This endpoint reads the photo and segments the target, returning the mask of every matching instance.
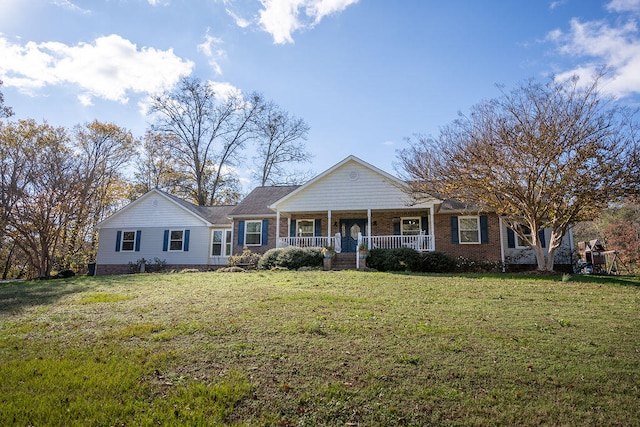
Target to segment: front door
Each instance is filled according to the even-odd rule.
[[[366,229],[367,219],[342,219],[340,222],[340,230],[342,237],[342,252],[356,252],[358,241],[358,233],[361,233],[364,237],[366,234]]]

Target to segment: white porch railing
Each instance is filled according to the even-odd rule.
[[[402,236],[398,235],[382,236],[362,236],[362,240],[371,249],[380,249],[411,248],[421,252],[434,251],[433,236],[421,234],[420,235]],[[278,240],[278,247],[282,248],[290,246],[305,247],[313,247],[334,246],[337,252],[340,252],[340,237],[338,233],[335,237],[318,236],[314,237],[280,237]]]
[[[313,237],[281,237],[278,239],[278,243],[277,247],[282,248],[291,246],[302,247],[315,247],[334,246],[334,237],[316,236]]]
[[[421,234],[419,235],[413,235],[409,236],[405,235],[377,236],[363,236],[364,241],[370,249],[384,249],[409,248],[414,249],[420,252],[434,251],[433,236]]]

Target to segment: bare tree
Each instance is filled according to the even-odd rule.
[[[131,195],[132,200],[153,189],[158,189],[169,192],[173,194],[189,197],[189,189],[188,178],[186,174],[183,170],[178,169],[178,165],[172,159],[171,147],[175,146],[174,135],[148,131],[145,135],[141,149],[137,154],[136,168],[134,172],[134,179],[133,192]]]
[[[544,84],[531,80],[493,100],[481,103],[473,107],[469,116],[463,116],[444,128],[436,139],[420,137],[410,141],[410,147],[399,152],[400,166],[411,185],[415,197],[428,194],[456,199],[503,215],[508,226],[533,248],[537,259],[538,270],[553,270],[555,251],[572,223],[595,217],[611,200],[638,191],[638,139],[635,132],[637,125],[634,115],[598,91],[599,76],[585,86],[576,78]],[[536,231],[544,228],[551,228],[551,235],[546,254]],[[526,225],[532,233],[526,234],[518,224]]]
[[[13,158],[21,163],[18,176],[12,179],[12,188],[2,190],[11,193],[11,209],[7,216],[7,230],[12,240],[25,256],[35,275],[39,277],[48,277],[62,242],[64,232],[77,207],[74,195],[78,192],[80,185],[75,159],[68,147],[68,136],[64,128],[55,128],[47,124],[39,125],[30,120],[11,123],[3,127],[2,140],[3,145],[11,145],[14,154]]]
[[[96,225],[99,221],[119,207],[127,191],[125,180],[125,169],[134,155],[135,140],[131,132],[112,123],[104,123],[96,121],[74,127],[74,137],[71,143],[78,163],[78,174],[81,186],[75,196],[77,203],[73,220],[68,226],[65,241],[67,245],[67,256],[72,259],[77,254],[90,257],[77,261],[83,263],[94,258],[97,247]]]
[[[292,170],[291,163],[299,164],[309,162],[312,155],[306,151],[305,142],[310,128],[302,118],[290,117],[288,113],[272,102],[267,102],[256,120],[258,137],[257,154],[255,158],[256,171],[253,176],[263,186],[268,184],[275,185],[299,183],[309,178],[309,172],[303,172]]]
[[[246,100],[238,96],[221,96],[216,93],[210,84],[191,78],[183,78],[179,88],[172,92],[167,92],[155,97],[153,101],[151,111],[155,116],[154,131],[173,136],[175,143],[172,147],[173,159],[179,164],[179,168],[184,168],[193,184],[191,197],[199,205],[213,204],[223,180],[228,167],[235,164],[238,152],[248,139],[255,135],[252,125],[254,117],[262,107],[262,98],[258,95],[252,95]]]
[[[4,105],[4,96],[2,92],[0,92],[0,118],[7,118],[12,116],[13,114],[13,110],[9,107]],[[1,79],[0,82],[0,88],[3,84],[2,80]]]

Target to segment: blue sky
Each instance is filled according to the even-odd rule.
[[[404,138],[416,133],[432,134],[480,101],[500,95],[496,83],[509,88],[530,77],[541,78],[578,73],[586,78],[602,64],[611,68],[603,89],[627,104],[640,104],[640,0],[191,0],[0,0],[0,77],[6,104],[15,110],[14,119],[31,118],[69,127],[96,119],[124,126],[141,137],[149,125],[145,112],[149,95],[172,87],[185,74],[213,82],[220,91],[260,92],[293,115],[304,118],[311,128],[306,147],[315,155],[310,168],[319,174],[351,153],[393,174],[397,150],[405,146]]]

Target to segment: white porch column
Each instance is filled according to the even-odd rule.
[[[372,225],[371,216],[371,208],[367,209],[367,217],[368,221],[367,232],[368,239],[367,240],[367,248],[370,249],[371,249],[370,244],[371,246],[371,229]]]
[[[277,248],[280,247],[280,240],[279,242],[280,234],[280,212],[277,208],[276,211],[276,246]]]
[[[434,204],[432,204],[429,210],[429,229],[431,237],[431,244],[429,249],[431,249],[435,250],[435,231],[434,208]]]
[[[331,236],[332,236],[331,232],[332,214],[331,210],[328,210],[327,215],[328,218],[327,223],[327,231],[328,241],[328,245],[333,246],[335,246],[331,244]]]

